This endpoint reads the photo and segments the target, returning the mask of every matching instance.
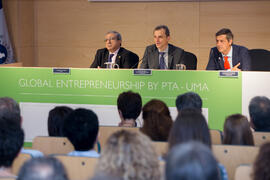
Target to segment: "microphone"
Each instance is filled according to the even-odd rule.
[[[138,66],[138,65],[143,59],[143,58],[139,60],[136,64],[131,67],[131,69],[133,69]]]

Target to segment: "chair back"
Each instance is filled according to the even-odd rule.
[[[56,154],[66,154],[72,151],[74,151],[74,148],[70,141],[65,137],[60,137],[42,136],[38,136],[34,138],[32,148],[40,151],[45,154],[43,155]]]
[[[210,131],[211,141],[213,145],[218,145],[222,144],[222,134],[220,130],[216,130],[212,129]]]
[[[253,132],[253,134],[254,142],[255,146],[260,146],[265,143],[268,142],[270,142],[270,132]]]
[[[15,159],[13,162],[12,167],[12,173],[17,175],[21,167],[24,163],[26,161],[32,158],[30,154],[23,153],[19,153],[19,154]]]
[[[230,180],[233,180],[235,173],[236,168],[240,165],[243,164],[253,164],[254,161],[258,153],[259,149],[259,147],[251,146],[246,146],[228,145],[212,145],[212,149],[215,156],[219,162],[220,163],[225,166],[226,170],[227,170],[228,176]]]
[[[197,59],[196,55],[190,52],[185,51],[184,57],[185,56],[184,60],[186,67],[187,70],[196,70],[197,68]]]
[[[251,58],[251,70],[254,71],[270,71],[270,51],[263,49],[251,49],[247,51],[249,51],[249,54]]]
[[[100,144],[101,148],[101,152],[103,147],[104,148],[105,145],[107,140],[111,135],[112,134],[117,131],[124,129],[130,131],[139,132],[139,128],[131,127],[126,127],[110,126],[99,126],[99,133],[98,140]]]
[[[98,162],[98,158],[82,157],[73,156],[63,155],[55,155],[54,157],[61,161],[65,167],[69,178],[71,180],[86,180],[93,176],[95,172],[95,168]]]
[[[234,179],[237,180],[252,180],[251,176],[252,170],[252,166],[250,165],[241,165],[236,168],[235,177]]]

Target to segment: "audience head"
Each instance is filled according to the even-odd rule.
[[[48,132],[49,136],[63,137],[63,126],[65,118],[73,111],[70,107],[64,106],[58,106],[51,110],[50,110],[48,118]]]
[[[253,166],[253,172],[252,177],[253,175],[253,180],[269,180],[270,178],[270,173],[269,169],[270,165],[270,144],[269,142],[265,144],[264,144],[260,147],[259,154],[257,156]]]
[[[194,108],[200,110],[198,111],[202,111],[202,100],[200,96],[196,93],[192,92],[188,92],[183,94],[182,94],[177,97],[176,101],[176,105],[178,112],[179,112],[184,109],[189,108]]]
[[[134,121],[132,125],[135,126],[135,120],[137,119],[141,112],[142,105],[142,101],[141,97],[139,93],[135,93],[131,91],[126,91],[128,92],[124,92],[119,95],[117,101],[117,107],[120,115],[121,121],[120,126],[124,126],[125,122],[123,121],[128,120]]]
[[[114,133],[110,136],[101,154],[97,168],[97,173],[103,173],[114,176],[123,178],[125,180],[159,180],[161,175],[159,169],[159,164],[158,157],[152,144],[150,139],[146,136],[141,133],[134,132],[125,130],[121,130]]]
[[[209,130],[208,126],[204,117],[200,111],[196,109],[185,109],[181,111],[180,111],[174,123],[170,133],[169,140],[169,149],[178,144],[179,144],[190,141],[197,141],[201,142],[211,148],[211,139]]]
[[[219,172],[218,164],[209,147],[199,142],[190,142],[177,145],[170,151],[167,157],[166,168],[165,172],[166,180],[173,180],[177,179],[182,180],[217,180],[221,179]]]
[[[13,99],[8,97],[3,97],[1,98],[0,99],[0,118],[4,117],[10,119],[10,120],[14,120],[16,123],[21,124],[21,116],[19,104]]]
[[[142,132],[148,136],[154,141],[167,141],[168,139],[169,133],[172,126],[173,122],[171,118],[169,109],[165,103],[159,100],[153,99],[144,105],[143,110],[143,126],[141,129]]]
[[[250,128],[250,125],[246,117],[240,114],[235,114],[226,118],[224,125],[224,129],[223,131],[224,135],[223,144],[236,145],[254,145],[254,142],[252,132]]]
[[[110,31],[106,33],[105,38],[105,45],[108,51],[112,53],[114,52],[121,47],[122,39],[121,34],[119,32],[115,31]]]
[[[24,133],[20,125],[16,122],[1,116],[0,121],[0,167],[10,168],[12,164],[12,163],[19,153],[23,145],[24,141]]]
[[[66,171],[64,167],[60,161],[53,157],[41,157],[37,158],[33,158],[26,162],[21,168],[19,172],[17,180],[68,180],[68,177]]]
[[[257,96],[253,98],[252,98],[250,102],[249,107],[250,120],[252,128],[256,131],[263,131],[270,132],[270,101],[267,97],[263,96]]]
[[[73,145],[76,151],[86,151],[92,149],[93,149],[95,143],[97,138],[99,126],[98,118],[96,114],[92,111],[87,109],[80,108],[71,112],[67,117],[64,122],[63,132],[64,134],[70,141]]]
[[[160,51],[164,51],[168,46],[170,38],[170,33],[169,28],[165,25],[160,25],[156,27],[155,28],[153,33],[154,37],[154,41],[157,49],[158,48]]]
[[[226,55],[230,52],[231,46],[233,43],[233,35],[230,29],[222,28],[224,29],[219,30],[216,34],[216,46],[219,52],[225,55]]]

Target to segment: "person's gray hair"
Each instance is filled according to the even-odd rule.
[[[19,172],[17,180],[68,180],[68,177],[65,169],[63,165],[60,161],[53,157],[41,157],[37,158],[33,158],[26,162],[22,167]]]
[[[111,33],[116,35],[117,39],[118,40],[122,40],[122,37],[120,33],[116,31],[109,31],[105,34],[108,35],[106,34],[111,34]]]

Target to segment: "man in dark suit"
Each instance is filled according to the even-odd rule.
[[[170,36],[170,32],[167,26],[163,25],[160,25],[155,28],[153,33],[154,35],[154,40],[155,44],[148,46],[145,51],[140,68],[143,69],[176,69],[176,64],[184,64],[184,50],[180,48],[173,45],[169,44]]]
[[[106,64],[105,63],[109,62],[116,63],[119,67],[120,68],[136,68],[138,64],[139,60],[139,57],[134,53],[126,49],[121,47],[122,39],[120,33],[119,33],[115,31],[110,31],[106,34],[105,38],[105,42],[106,48],[101,49],[97,50],[94,61],[93,62],[90,67],[91,68],[106,68]]]
[[[212,48],[210,52],[208,65],[207,66],[206,70],[221,70],[242,71],[246,71],[250,70],[251,66],[251,59],[248,52],[248,49],[242,46],[240,46],[233,44],[233,35],[230,29],[224,29],[226,28],[222,29],[216,33],[216,47]]]

